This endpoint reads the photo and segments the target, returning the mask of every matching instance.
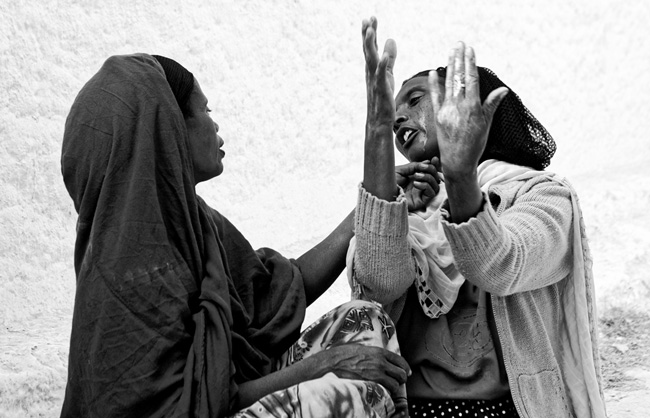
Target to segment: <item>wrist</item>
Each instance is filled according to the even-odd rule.
[[[309,357],[303,359],[301,362],[305,368],[307,380],[311,380],[319,378],[325,375],[329,371],[328,358],[329,356],[325,355],[326,351],[316,353]]]
[[[478,184],[478,178],[477,169],[475,166],[469,169],[457,169],[451,170],[445,169],[443,172],[446,186],[465,186],[469,185]]]

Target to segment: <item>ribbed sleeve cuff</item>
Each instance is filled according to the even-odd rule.
[[[393,302],[402,295],[414,280],[415,267],[407,240],[408,230],[408,210],[406,200],[402,192],[396,201],[390,202],[377,198],[369,193],[360,185],[355,217],[356,252],[354,262],[356,279],[365,289],[366,295],[372,299],[383,304]]]
[[[359,232],[366,231],[384,237],[389,236],[394,238],[398,238],[406,236],[408,232],[408,211],[407,204],[402,188],[396,201],[390,202],[376,197],[365,190],[362,184],[360,184],[355,216],[355,231]]]
[[[490,249],[493,244],[494,240],[500,238],[497,215],[493,209],[485,192],[483,192],[483,202],[479,213],[465,222],[458,224],[449,221],[449,212],[448,199],[444,202],[441,208],[441,222],[446,236],[449,242],[452,247],[454,256],[458,262],[464,259],[482,259],[489,255]]]

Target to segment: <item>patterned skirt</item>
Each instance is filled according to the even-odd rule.
[[[233,418],[256,417],[381,417],[408,416],[405,385],[400,386],[400,396],[392,398],[387,390],[380,384],[369,381],[338,378],[334,373],[328,373],[323,377],[298,384],[272,393],[259,400],[249,407],[235,414]],[[394,325],[386,313],[378,306],[369,302],[356,300],[344,304],[327,313],[303,331],[300,337],[278,361],[277,368],[281,369],[319,352],[341,344],[354,343],[385,348],[399,354],[399,350]]]

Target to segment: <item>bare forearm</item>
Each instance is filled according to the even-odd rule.
[[[290,387],[299,383],[321,377],[324,373],[317,362],[310,358],[307,358],[292,365],[258,379],[246,382],[239,385],[238,400],[235,410],[240,410],[249,406],[258,400],[269,394],[282,389]]]
[[[340,274],[345,266],[345,260],[349,243],[354,234],[353,232],[354,212],[353,210],[337,227],[334,231],[327,236],[323,241],[297,259],[297,262],[301,271],[305,288],[307,303],[308,305],[315,301],[323,292],[328,289]]]
[[[367,127],[364,151],[364,170],[363,185],[366,191],[378,198],[389,201],[394,201],[398,194],[395,172],[395,162],[392,129],[387,126],[381,126],[377,128]]]
[[[448,196],[451,221],[454,223],[460,223],[465,222],[476,215],[480,211],[482,202],[482,194],[478,182],[475,168],[472,172],[459,175],[447,175],[445,172],[445,183]]]

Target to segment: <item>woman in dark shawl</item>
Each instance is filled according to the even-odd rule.
[[[272,416],[283,413],[304,416],[385,416],[405,411],[404,384],[409,369],[399,353],[391,321],[376,305],[355,301],[337,308],[300,335],[306,307],[331,285],[345,265],[345,255],[352,232],[352,216],[348,216],[325,240],[296,260],[287,259],[271,249],[255,250],[228,220],[195,195],[195,184],[221,174],[224,142],[217,134],[218,126],[210,119],[207,101],[193,75],[173,60],[144,54],[110,57],[78,94],[66,122],[62,154],[62,168],[65,184],[79,214],[75,255],[77,285],[69,359],[69,372],[62,417],[164,417]]]

